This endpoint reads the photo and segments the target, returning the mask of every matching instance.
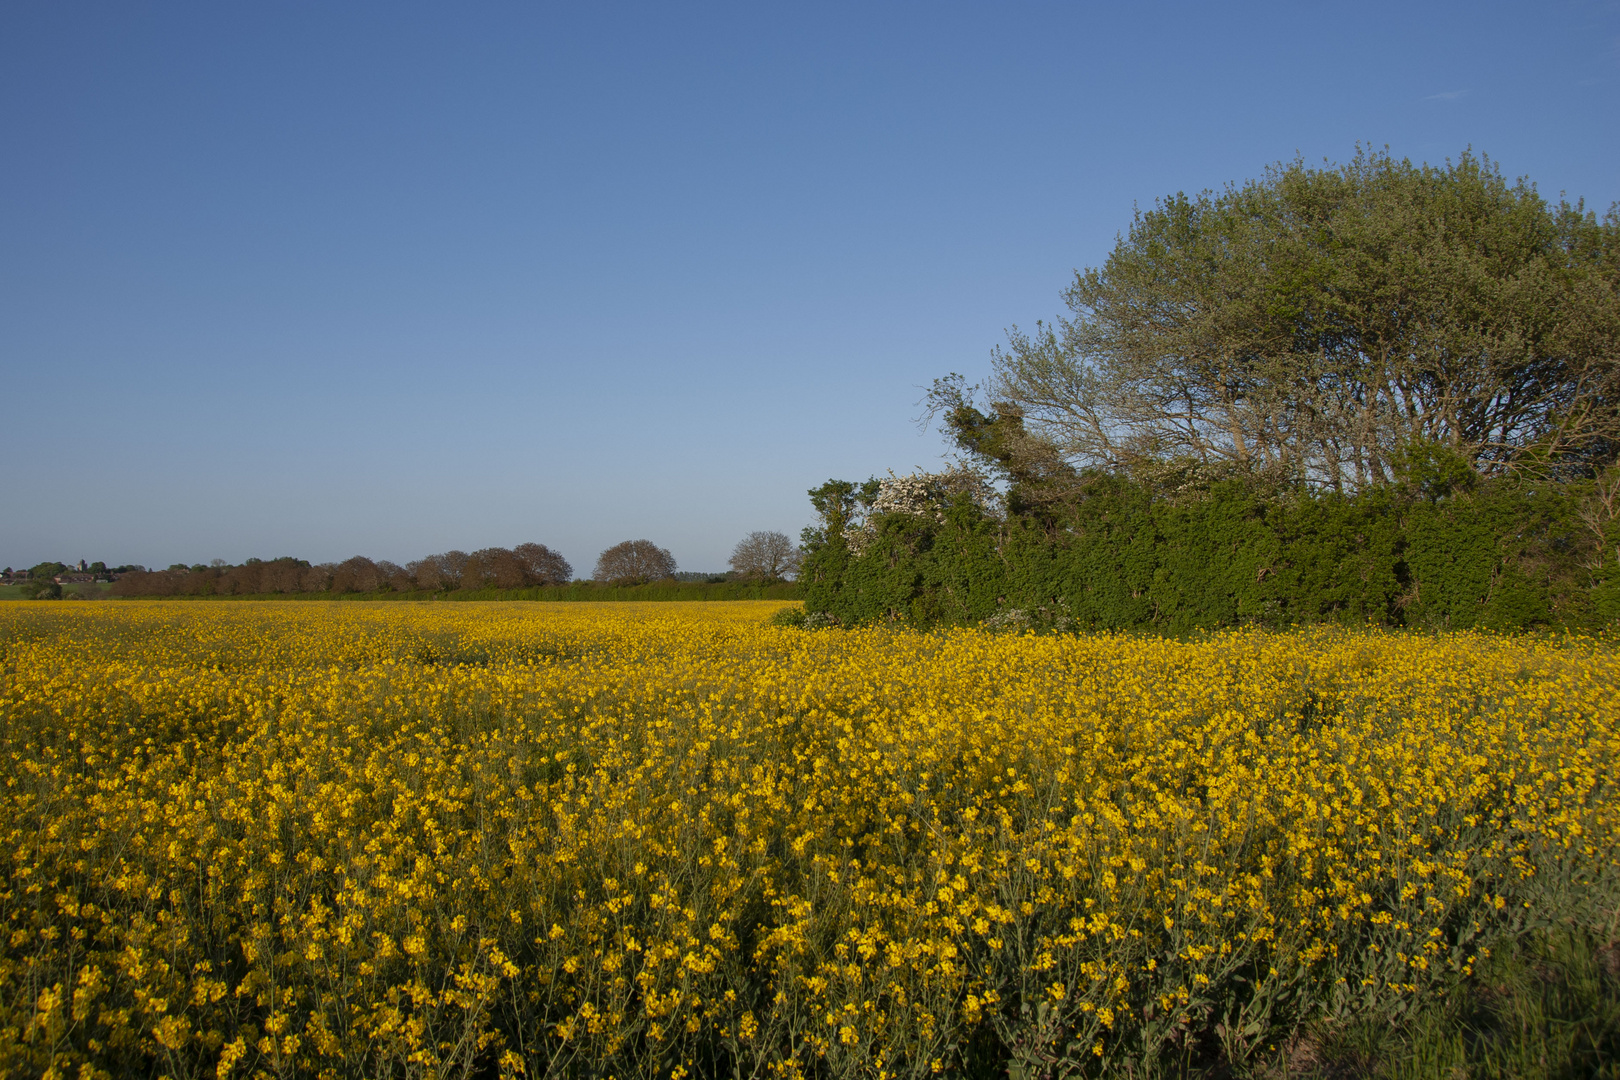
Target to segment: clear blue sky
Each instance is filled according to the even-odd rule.
[[[603,546],[643,536],[671,549],[684,569],[722,569],[734,541],[753,528],[797,532],[810,516],[805,489],[824,480],[936,465],[943,445],[911,424],[922,385],[950,370],[980,376],[1005,328],[1055,314],[1073,270],[1102,262],[1136,203],[1252,177],[1279,158],[1347,159],[1360,141],[1435,163],[1472,145],[1553,197],[1563,190],[1603,209],[1620,196],[1620,7],[1613,3],[1095,4],[101,4],[0,2],[0,426],[0,566],[83,558],[158,564],[292,554],[320,562],[358,553],[402,562],[433,551],[539,541],[559,549],[586,575]]]

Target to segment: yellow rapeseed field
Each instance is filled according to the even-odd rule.
[[[921,1076],[990,1070],[1026,1077],[1146,1067],[1170,1049],[1214,1041],[1232,1062],[1262,1059],[1300,1021],[1399,1013],[1478,963],[1493,937],[1616,897],[1620,658],[1611,642],[1334,631],[1221,633],[1190,642],[1123,636],[997,636],[979,632],[805,631],[768,625],[775,603],[686,604],[0,603],[0,859],[0,1071],[12,1076]]]

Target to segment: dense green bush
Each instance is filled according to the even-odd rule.
[[[1235,479],[1217,483],[1191,497],[1172,498],[1151,487],[1116,475],[1093,475],[1060,508],[1004,515],[963,495],[921,513],[870,512],[875,486],[829,485],[812,493],[824,525],[806,534],[810,552],[800,576],[808,612],[823,612],[845,625],[897,620],[919,625],[997,623],[1029,628],[1145,629],[1174,634],[1241,624],[1280,626],[1328,622],[1456,629],[1596,628],[1620,618],[1620,522],[1594,525],[1581,515],[1589,483],[1489,484],[1435,498],[1387,486],[1356,495],[1262,492]]]

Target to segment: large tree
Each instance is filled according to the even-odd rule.
[[[462,588],[516,588],[531,584],[523,564],[512,550],[503,548],[484,548],[470,554],[463,568],[461,582]]]
[[[421,589],[433,591],[460,587],[462,574],[470,557],[467,553],[454,549],[448,552],[428,556],[407,564],[406,571]]]
[[[603,551],[599,557],[594,574],[595,580],[619,584],[633,584],[669,578],[676,572],[676,561],[671,553],[648,540],[642,539],[622,542]]]
[[[373,592],[382,588],[386,580],[374,561],[362,556],[355,556],[338,565],[333,571],[329,585],[330,590],[334,592]]]
[[[1348,492],[1393,479],[1414,456],[1446,455],[1484,473],[1586,469],[1613,460],[1620,445],[1620,215],[1612,208],[1602,220],[1579,203],[1549,203],[1524,179],[1510,185],[1488,159],[1468,154],[1439,168],[1363,151],[1345,166],[1277,165],[1258,180],[1193,197],[1177,194],[1136,217],[1103,266],[1079,273],[1065,294],[1069,315],[1025,333],[1014,328],[985,389],[994,407],[976,421],[960,386],[943,383],[934,396],[959,434],[975,431],[1006,459],[1049,470],[1053,461],[1120,469],[1171,462],[1262,471]]]
[[[729,561],[731,570],[740,579],[754,581],[779,581],[793,576],[797,571],[801,557],[800,549],[783,533],[776,531],[753,531],[737,543]]]
[[[378,572],[387,588],[401,592],[410,591],[416,587],[407,569],[386,559],[378,559],[375,564]]]
[[[540,543],[527,542],[519,545],[512,550],[523,566],[525,573],[533,583],[551,585],[567,584],[571,579],[573,572],[570,564],[561,554]]]

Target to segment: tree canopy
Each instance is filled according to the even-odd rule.
[[[673,577],[677,568],[676,560],[670,552],[645,539],[620,542],[604,551],[599,556],[594,575],[596,580],[618,584],[640,583]]]
[[[795,575],[800,562],[801,551],[785,534],[778,531],[753,531],[737,543],[729,561],[731,570],[738,578],[748,581],[775,582]]]
[[[1601,219],[1579,202],[1547,202],[1526,179],[1509,184],[1489,159],[1469,153],[1440,167],[1362,151],[1345,165],[1276,164],[1258,180],[1195,196],[1177,194],[1138,214],[1103,266],[1079,272],[1064,295],[1070,314],[1026,333],[1015,328],[995,355],[984,408],[959,378],[937,382],[932,399],[964,447],[1039,486],[1074,466],[1135,470],[1172,465],[1254,473],[1349,493],[1395,479],[1416,468],[1443,472],[1457,462],[1477,474],[1565,472],[1583,476],[1614,460],[1620,447],[1620,214],[1613,208]]]

